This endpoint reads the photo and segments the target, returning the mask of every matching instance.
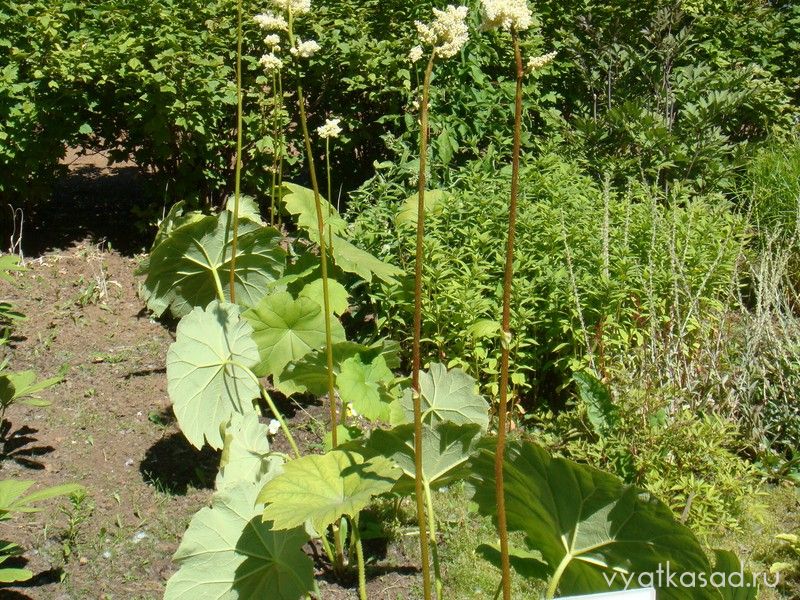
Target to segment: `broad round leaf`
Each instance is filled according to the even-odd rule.
[[[246,414],[257,411],[252,402],[260,393],[259,385],[245,371],[258,363],[258,352],[252,337],[252,327],[240,317],[238,306],[213,301],[204,309],[196,308],[178,324],[175,342],[170,346],[167,356],[168,391],[179,426],[186,437],[196,447],[202,447],[205,439],[214,448],[222,448],[223,442],[220,432],[220,425],[229,421],[234,413]]]
[[[474,453],[481,436],[480,426],[476,424],[457,425],[447,422],[442,422],[432,427],[428,425],[423,426],[422,443],[422,461],[423,479],[432,487],[448,485],[455,480],[465,478],[470,472],[463,468]],[[373,430],[369,442],[369,447],[383,456],[391,459],[405,474],[399,489],[405,492],[412,492],[416,470],[414,456],[414,424],[405,424],[389,430]]]
[[[333,279],[329,279],[328,286],[332,313],[336,315],[341,315],[347,311],[349,307],[349,303],[348,299],[349,295],[345,287],[340,283]],[[317,279],[305,285],[300,292],[299,296],[311,299],[322,305],[323,303],[323,283],[322,279]]]
[[[235,412],[228,423],[222,426],[221,431],[224,442],[219,470],[216,480],[216,489],[218,490],[241,481],[250,482],[264,482],[267,474],[280,472],[283,462],[281,458],[270,453],[267,426],[261,423],[257,413],[240,414]]]
[[[389,491],[401,473],[390,460],[379,456],[366,461],[362,455],[355,452],[343,450],[334,450],[324,455],[305,456],[285,463],[284,472],[267,483],[259,494],[259,501],[266,504],[263,517],[265,521],[273,521],[275,529],[290,528],[310,522],[314,529],[320,532],[343,515],[354,517],[369,504],[373,497]]]
[[[553,572],[566,556],[568,564],[560,581],[559,591],[563,594],[581,594],[610,590],[605,577],[614,571],[625,573],[654,573],[669,562],[672,572],[708,573],[711,567],[699,541],[687,527],[677,522],[669,508],[646,492],[624,484],[616,476],[561,458],[554,458],[538,446],[529,442],[508,444],[504,469],[505,496],[508,529],[524,532],[530,549],[541,553],[542,559]],[[483,451],[472,461],[476,501],[482,514],[496,516],[496,505],[493,451]],[[659,591],[659,599],[682,600],[689,598],[720,598],[714,590],[664,588]]]
[[[319,303],[306,297],[293,298],[289,292],[275,292],[264,297],[258,305],[245,312],[243,316],[251,325],[254,331],[253,335],[260,357],[254,372],[261,376],[268,375],[279,376],[287,364],[304,356],[308,353],[325,345],[325,326],[324,313]],[[332,319],[332,336],[334,342],[344,341],[345,336],[343,328],[337,319]]]
[[[168,581],[164,600],[248,600],[260,598],[267,599],[293,600],[301,598],[314,589],[313,563],[301,550],[308,538],[303,528],[276,531],[260,517],[263,506],[256,503],[259,486],[253,483],[241,482],[214,494],[211,508],[202,508],[193,518],[174,557],[181,569]]]
[[[194,307],[204,307],[218,296],[217,288],[221,288],[224,296],[228,299],[231,255],[231,213],[226,210],[217,215],[203,217],[172,230],[160,244],[154,248],[142,270],[147,275],[142,287],[149,309],[160,316],[169,308],[176,317],[186,316]],[[243,217],[240,221],[234,288],[238,305],[251,306],[265,294],[270,284],[280,277],[284,268],[286,254],[280,246],[281,235],[275,228],[267,227]]]
[[[422,415],[424,421],[433,424],[444,421],[460,424],[476,423],[485,431],[488,427],[489,419],[488,412],[489,406],[485,399],[475,391],[476,381],[462,370],[457,368],[448,371],[445,366],[439,363],[432,363],[429,372],[420,372],[420,384]],[[403,407],[409,420],[413,420],[413,404],[411,390],[406,390],[403,400]]]
[[[318,350],[305,355],[300,359],[287,365],[276,384],[279,390],[284,394],[289,395],[300,392],[308,392],[316,396],[321,396],[327,392],[327,366],[325,350]],[[334,375],[338,375],[343,362],[352,357],[360,355],[362,362],[371,362],[377,356],[382,356],[387,366],[398,365],[397,348],[392,343],[380,342],[371,346],[367,346],[353,342],[346,341],[333,344]]]
[[[390,418],[390,404],[394,399],[389,393],[386,387],[394,378],[383,357],[378,355],[372,361],[365,364],[358,354],[341,362],[340,371],[336,377],[336,386],[342,401],[350,403],[359,414],[368,419],[388,422]]]

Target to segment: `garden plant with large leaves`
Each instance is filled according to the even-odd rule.
[[[182,317],[196,307],[204,307],[213,299],[224,301],[230,299],[230,291],[226,284],[229,280],[232,258],[232,214],[228,209],[216,215],[200,216],[195,213],[188,215],[170,214],[159,236],[161,240],[137,272],[145,277],[141,290],[149,309],[160,316],[169,309],[174,316]],[[282,274],[285,267],[285,252],[280,245],[281,237],[278,231],[243,215],[239,227],[234,277],[237,302],[244,306],[251,306],[257,303],[270,287]]]
[[[238,306],[222,303],[214,300],[204,309],[196,308],[179,323],[176,334],[176,340],[169,349],[167,357],[168,390],[179,425],[186,438],[198,449],[207,441],[213,448],[221,448],[223,443],[219,428],[236,413],[244,414],[257,412],[252,401],[260,395],[260,384],[250,371],[259,361],[258,349],[252,338],[252,326],[240,318]]]
[[[255,482],[238,481],[216,493],[210,507],[203,508],[194,516],[174,557],[182,568],[168,581],[165,600],[194,600],[198,598],[279,598],[283,600],[294,600],[303,597],[314,589],[313,564],[301,548],[309,538],[301,526],[286,530],[275,530],[260,517],[264,506],[255,502],[260,486]]]
[[[509,443],[504,464],[506,504],[509,531],[523,531],[528,550],[534,553],[525,558],[517,551],[516,562],[519,573],[548,579],[547,598],[553,598],[557,591],[563,594],[584,594],[623,588],[624,580],[618,574],[657,573],[669,564],[672,572],[708,576],[713,569],[701,545],[689,528],[677,522],[668,507],[645,491],[625,484],[615,476],[592,467],[549,455],[544,449],[530,442]],[[480,512],[495,517],[496,511],[493,452],[485,448],[472,462],[475,496]],[[710,587],[685,588],[665,586],[659,590],[659,598],[672,600],[728,598],[727,591]],[[497,553],[484,548],[482,555],[497,560]],[[733,565],[729,555],[724,554],[725,564]]]

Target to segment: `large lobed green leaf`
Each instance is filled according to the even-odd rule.
[[[476,391],[477,384],[474,379],[461,369],[455,368],[448,371],[446,367],[439,363],[432,363],[428,372],[420,372],[420,386],[422,414],[423,421],[432,424],[444,421],[460,424],[474,423],[479,425],[484,432],[488,428],[488,402]],[[402,402],[409,421],[413,419],[413,404],[411,391],[407,389]]]
[[[566,565],[558,590],[563,594],[577,594],[609,591],[608,577],[613,573],[656,573],[669,563],[673,573],[707,574],[712,570],[703,549],[691,530],[676,521],[669,508],[646,492],[623,484],[616,476],[561,458],[554,458],[532,442],[508,444],[504,466],[506,510],[509,531],[523,531],[529,548],[540,554],[551,575],[565,561]],[[476,501],[481,513],[496,517],[496,505],[493,452],[484,449],[472,462]],[[665,587],[658,592],[661,600],[680,600],[728,597],[711,588],[692,589]],[[622,577],[617,577],[611,587],[619,589],[623,584]]]
[[[240,414],[235,412],[229,421],[221,427],[221,434],[224,441],[219,470],[216,480],[216,489],[219,490],[242,481],[266,483],[267,477],[273,476],[282,470],[283,459],[271,453],[267,426],[261,423],[257,413]]]
[[[289,362],[303,357],[308,353],[325,345],[325,320],[323,308],[317,301],[302,296],[295,299],[289,292],[281,291],[264,296],[258,304],[244,313],[243,317],[250,323],[254,331],[253,336],[260,356],[255,372],[260,376],[270,375],[277,378]],[[344,330],[340,322],[334,318],[331,323],[333,343],[345,341]]]
[[[342,237],[347,231],[347,224],[327,200],[320,198],[326,235],[331,233],[331,254],[336,265],[345,272],[356,274],[367,282],[371,282],[376,277],[390,284],[396,284],[399,276],[403,274],[403,270],[382,261],[371,254],[357,247]],[[291,183],[284,183],[283,202],[288,212],[297,217],[299,227],[305,230],[312,241],[319,243],[318,222],[313,191]]]
[[[185,316],[195,307],[204,307],[213,299],[219,299],[219,289],[228,300],[231,256],[231,213],[225,209],[220,214],[197,218],[177,220],[180,215],[170,215],[174,222],[172,229],[166,228],[159,243],[136,273],[146,276],[142,289],[148,308],[159,316],[169,309],[175,317]],[[271,283],[280,277],[285,267],[285,251],[280,247],[281,235],[276,229],[264,226],[246,217],[240,219],[234,287],[237,303],[247,307],[256,303],[267,291]]]
[[[334,450],[322,455],[309,455],[285,463],[284,472],[267,483],[263,488],[258,499],[266,505],[263,516],[265,521],[272,521],[277,529],[291,528],[309,522],[316,531],[320,532],[343,515],[354,517],[376,496],[391,490],[400,474],[396,466],[389,460],[380,456],[367,460],[359,453],[347,450]]]
[[[316,204],[313,190],[291,183],[283,183],[284,192],[281,198],[288,213],[296,217],[298,226],[306,230],[313,241],[318,241],[318,219],[316,209]],[[335,235],[344,233],[347,229],[347,224],[336,209],[324,198],[320,196],[321,209],[323,220],[323,226],[327,236],[328,231]]]
[[[240,481],[217,492],[213,497],[212,506],[201,509],[193,518],[174,557],[181,568],[167,583],[164,600],[249,600],[260,599],[293,600],[303,597],[314,589],[313,564],[301,549],[308,537],[301,526],[287,530],[276,530],[261,519],[262,506],[255,501],[260,487],[257,483]]]
[[[341,400],[351,404],[358,414],[373,421],[378,420],[386,422],[391,421],[391,403],[395,400],[386,387],[393,381],[394,376],[382,355],[375,356],[372,361],[365,363],[360,355],[357,354],[341,362],[340,371],[336,376],[336,384]]]
[[[168,391],[179,426],[189,442],[200,449],[206,440],[213,448],[222,448],[223,442],[219,426],[228,422],[235,413],[245,414],[257,412],[252,400],[260,395],[260,386],[246,371],[259,363],[258,349],[252,338],[253,328],[240,317],[238,306],[213,301],[204,309],[196,308],[178,324],[175,342],[170,346],[167,356]]]
[[[422,431],[422,479],[432,488],[448,485],[455,480],[466,478],[469,474],[467,463],[476,450],[481,436],[480,426],[476,424],[466,424],[458,425],[448,422],[442,422],[433,426],[425,424]],[[404,424],[389,430],[375,429],[370,436],[369,447],[381,455],[391,459],[403,472],[404,476],[395,491],[412,492],[415,478],[414,428],[413,424]]]
[[[327,392],[327,366],[325,350],[318,350],[307,354],[301,358],[288,364],[280,376],[277,386],[284,394],[289,395],[300,392],[307,392],[319,397]],[[333,345],[334,374],[338,376],[345,361],[356,356],[360,357],[362,363],[372,363],[378,355],[382,357],[387,366],[398,366],[397,347],[391,343],[382,341],[369,347],[355,342],[343,341]]]

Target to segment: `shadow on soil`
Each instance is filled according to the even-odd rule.
[[[39,431],[26,425],[14,430],[10,421],[4,419],[0,426],[0,460],[11,460],[23,467],[34,470],[41,470],[46,467],[36,458],[44,456],[54,451],[53,446],[39,446],[33,445],[38,441],[35,435]]]
[[[221,454],[207,446],[200,450],[195,449],[179,431],[165,436],[148,449],[139,467],[143,480],[164,493],[172,495],[185,495],[190,488],[199,489],[209,489],[213,488]]]
[[[109,170],[87,165],[73,170],[59,181],[54,190],[50,200],[37,202],[27,208],[24,217],[22,236],[22,249],[25,256],[36,257],[48,251],[66,248],[87,238],[98,244],[104,242],[126,256],[131,256],[150,246],[150,234],[135,225],[147,221],[142,214],[156,204],[147,176],[137,167],[120,167]]]
[[[32,600],[41,596],[34,594],[34,588],[41,586],[58,583],[63,579],[63,570],[59,568],[52,568],[34,575],[31,579],[21,582],[15,582],[7,585],[17,590],[8,589],[3,585],[0,584],[0,597],[4,600]],[[14,557],[4,562],[2,566],[12,568],[25,568],[27,564],[27,560],[22,557]],[[31,589],[32,596],[22,592],[18,589]],[[0,543],[6,543],[3,539]]]

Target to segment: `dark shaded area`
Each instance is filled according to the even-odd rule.
[[[139,466],[139,470],[145,482],[168,494],[177,495],[185,495],[190,487],[197,489],[212,489],[219,465],[220,453],[207,446],[200,451],[193,447],[180,432],[176,432],[161,439],[148,449]]]
[[[37,446],[33,445],[38,441],[35,435],[39,431],[26,425],[12,431],[12,423],[5,419],[0,425],[0,460],[11,460],[26,468],[34,470],[41,470],[45,468],[43,463],[39,462],[37,458],[48,454],[54,451],[54,446]]]
[[[63,578],[63,569],[59,568],[52,568],[35,574],[30,580],[20,582],[16,582],[8,584],[0,584],[0,599],[5,600],[32,600],[41,596],[36,595],[32,596],[17,590],[22,589],[28,589],[61,582]],[[3,563],[3,567],[12,568],[26,568],[28,560],[21,556],[16,556],[8,559]],[[6,540],[0,540],[0,544],[5,544]]]
[[[22,249],[25,256],[34,257],[53,250],[66,248],[87,238],[96,243],[105,242],[125,256],[131,256],[149,247],[152,234],[147,227],[150,213],[155,218],[160,212],[160,204],[154,196],[152,178],[137,167],[120,167],[109,170],[87,165],[72,170],[56,184],[50,199],[34,203],[25,210],[22,240]]]

